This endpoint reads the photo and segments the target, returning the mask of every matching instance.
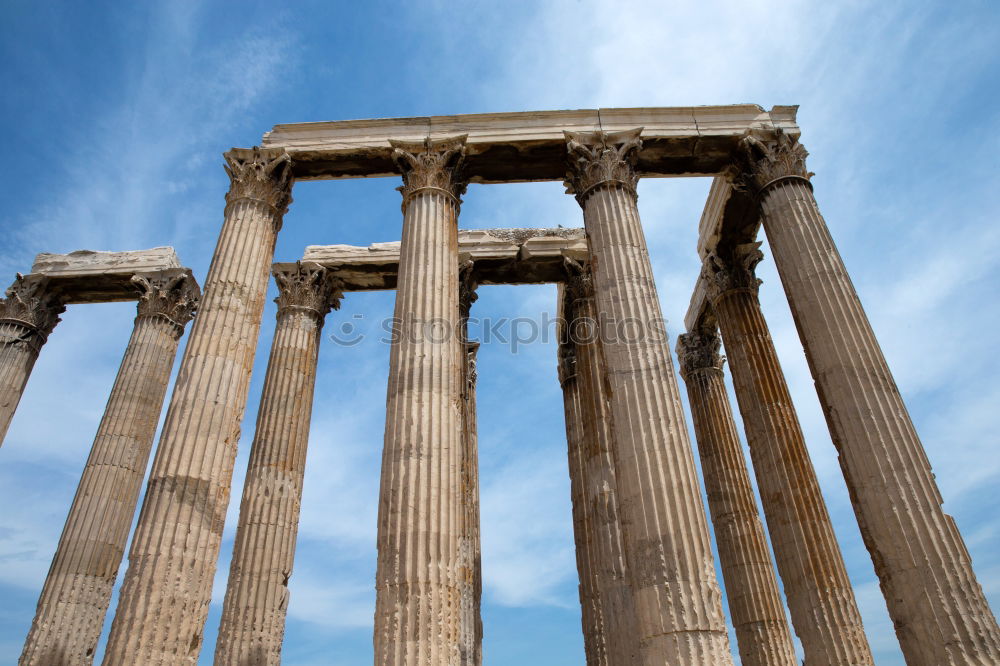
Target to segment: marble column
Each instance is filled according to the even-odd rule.
[[[609,664],[631,664],[636,662],[639,646],[634,599],[626,562],[624,542],[619,514],[618,483],[614,465],[612,423],[606,381],[605,363],[597,330],[598,313],[594,298],[592,276],[588,268],[566,261],[569,272],[565,292],[568,333],[574,349],[577,389],[583,427],[582,466],[579,470],[583,501],[586,507],[588,544],[598,599],[602,609],[604,640]]]
[[[477,373],[476,366],[479,343],[468,339],[468,323],[471,307],[477,298],[473,261],[467,261],[460,271],[459,314],[463,345],[463,411],[461,477],[461,530],[459,552],[461,615],[460,622],[460,665],[465,666],[480,666],[482,662],[482,646],[483,628],[481,616],[482,579],[481,556],[476,389]]]
[[[723,359],[718,352],[721,342],[716,331],[703,331],[678,336],[677,351],[681,374],[687,386],[690,405],[730,612],[730,618],[735,630],[742,666],[797,666],[797,659],[763,525],[760,519],[746,463],[724,383]]]
[[[58,315],[66,310],[56,296],[49,291],[47,278],[17,274],[15,282],[7,289],[5,298],[0,299],[0,446],[3,441],[41,348],[55,326],[60,320]]]
[[[632,573],[640,664],[728,664],[732,662],[713,562],[706,518],[661,313],[638,211],[636,162],[641,130],[612,133],[566,133],[569,167],[567,186],[581,205],[590,246],[596,304],[602,318],[601,333],[608,380],[621,525],[625,540],[627,569]]]
[[[83,665],[92,663],[128,537],[180,337],[197,304],[200,291],[188,271],[167,271],[157,276],[132,278],[140,293],[134,328],[47,576],[19,663],[25,665]]]
[[[726,261],[713,254],[706,258],[703,275],[730,362],[733,378],[779,572],[783,582],[793,624],[809,664],[822,665],[873,664],[872,658],[852,589],[790,395],[757,296],[759,281],[752,270],[763,257],[757,242],[737,247]]]
[[[289,594],[288,584],[292,571],[299,519],[319,347],[324,318],[331,308],[338,309],[341,292],[335,279],[320,265],[298,262],[294,268],[273,273],[279,290],[277,319],[244,486],[237,531],[215,653],[216,666],[259,666],[280,664]]]
[[[606,642],[604,616],[597,585],[596,566],[593,556],[594,550],[591,546],[594,540],[592,529],[593,522],[589,506],[585,499],[585,454],[586,448],[576,351],[567,332],[559,347],[558,372],[564,400],[564,414],[567,437],[574,542],[579,582],[578,588],[585,655],[587,666],[609,666]],[[560,285],[561,299],[565,305],[564,288]]]
[[[742,143],[735,184],[749,189],[759,197],[762,221],[809,364],[844,474],[865,544],[870,552],[897,635],[908,664],[916,666],[1000,663],[1000,629],[972,569],[971,559],[952,517],[944,513],[940,492],[920,440],[842,260],[814,198],[805,163],[807,152],[797,140],[781,132],[767,138],[748,136]]]
[[[182,359],[129,554],[129,566],[125,576],[103,663],[107,666],[123,664],[159,665],[196,662],[200,652],[230,491],[232,473],[247,396],[277,232],[291,198],[292,175],[290,158],[282,150],[234,149],[225,155],[232,186],[226,198],[225,219],[205,283],[203,297]]]
[[[378,517],[375,629],[373,636],[376,665],[456,664],[460,662],[461,588],[459,552],[462,526],[461,476],[463,408],[462,393],[462,337],[459,329],[457,220],[464,184],[460,177],[466,144],[463,137],[419,143],[393,142],[393,157],[403,177],[403,223],[387,399],[387,414]]]

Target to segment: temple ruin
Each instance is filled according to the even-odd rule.
[[[861,529],[906,661],[910,665],[1000,664],[1000,633],[955,522],[945,513],[929,462],[815,199],[794,107],[732,106],[506,113],[276,125],[257,147],[225,153],[231,183],[218,244],[201,292],[170,250],[40,256],[29,275],[19,276],[0,305],[0,433],[5,433],[36,358],[67,303],[138,300],[135,328],[50,570],[20,664],[92,664],[132,521],[179,338],[194,317],[147,484],[103,664],[194,664],[200,655],[267,286],[272,274],[279,289],[277,320],[254,432],[214,663],[235,666],[280,663],[319,349],[324,320],[352,291],[396,291],[378,521],[374,646],[377,665],[479,665],[482,655],[480,527],[475,396],[477,344],[465,330],[479,285],[557,283],[561,324],[556,376],[563,390],[584,643],[588,665],[728,664],[793,666],[795,634],[810,666],[874,664],[858,607],[758,296],[759,230],[763,228],[807,358]],[[636,188],[640,177],[714,177],[699,227],[698,256],[702,263],[676,353],[688,395],[703,477],[699,478],[639,214]],[[309,246],[303,256],[274,264],[274,247],[296,181],[401,176],[402,240],[365,246]],[[466,184],[563,180],[582,209],[582,228],[458,230]],[[761,517],[724,382],[723,344],[761,496]],[[731,649],[708,526],[714,529],[737,650]]]

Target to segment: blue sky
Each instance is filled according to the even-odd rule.
[[[817,195],[923,439],[946,501],[965,538],[992,605],[1000,606],[1000,550],[998,424],[1000,230],[997,225],[1000,13],[995,3],[615,2],[552,0],[547,2],[43,3],[7,0],[0,30],[0,110],[8,156],[0,162],[4,196],[0,275],[27,271],[36,252],[137,249],[170,244],[202,280],[219,231],[227,182],[220,153],[233,146],[252,146],[275,123],[434,114],[574,108],[754,103],[797,104]],[[537,343],[514,352],[502,344],[483,345],[479,370],[485,650],[489,664],[583,664],[562,412],[553,345]],[[370,663],[376,505],[388,352],[376,333],[351,349],[323,341],[284,657],[288,665]],[[71,306],[43,351],[0,455],[0,662],[14,663],[129,333],[134,305]],[[772,262],[761,264],[762,299],[879,664],[903,664],[858,528]],[[308,245],[398,240],[401,222],[395,179],[300,183],[279,239],[276,260],[295,260]],[[708,179],[663,179],[640,183],[640,205],[670,335],[677,335],[699,265],[694,248]],[[581,226],[579,207],[558,183],[469,187],[460,227]],[[265,313],[202,663],[210,664],[241,489],[274,318],[271,302]],[[555,308],[555,287],[483,287],[473,312],[482,317],[539,317]],[[392,308],[392,293],[350,295],[327,320],[328,334],[348,321],[373,334]]]

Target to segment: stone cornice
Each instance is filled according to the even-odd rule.
[[[676,348],[681,374],[684,378],[697,371],[708,370],[721,371],[725,359],[719,353],[721,341],[717,331],[704,331],[693,333],[679,334]]]
[[[26,276],[18,273],[14,282],[6,291],[5,298],[0,299],[0,321],[17,323],[33,330],[40,336],[43,343],[60,319],[58,315],[65,311],[65,306],[49,288],[49,281],[46,277]]]
[[[194,316],[201,296],[199,288],[189,270],[183,272],[167,271],[157,275],[134,275],[131,280],[139,292],[137,311],[137,317],[158,317],[166,319],[175,325],[179,336],[186,325]]]
[[[643,127],[614,133],[600,131],[587,133],[565,132],[568,170],[565,182],[567,193],[574,194],[581,207],[597,187],[616,187],[626,190],[633,198],[637,197],[636,188],[639,177],[636,168],[638,153],[642,146],[641,134]]]
[[[313,315],[321,326],[326,315],[332,309],[339,309],[342,292],[339,280],[333,277],[328,270],[315,263],[300,261],[289,267],[276,268],[273,273],[280,294],[275,300],[278,306],[278,316],[291,311],[304,311]]]
[[[271,208],[277,219],[278,225],[292,200],[291,191],[294,182],[291,159],[285,150],[254,147],[250,149],[241,149],[235,148],[224,154],[226,171],[231,181],[230,189],[226,196],[227,206],[239,200],[250,200],[259,202]]]
[[[754,270],[756,266],[763,258],[763,254],[760,250],[761,241],[736,246],[731,253],[730,260],[726,261],[713,252],[705,259],[701,275],[704,280],[709,300],[714,303],[725,294],[734,291],[742,291],[756,293],[761,282],[756,276]]]
[[[402,194],[404,211],[411,198],[419,192],[430,190],[439,191],[449,196],[458,208],[467,185],[462,174],[465,156],[466,134],[445,139],[433,141],[429,138],[422,142],[413,142],[389,140],[393,149],[391,157],[402,175],[403,185],[398,189]]]
[[[750,131],[740,141],[730,176],[734,187],[759,195],[778,182],[788,179],[796,179],[808,183],[813,174],[807,170],[805,161],[808,153],[795,137],[778,129],[761,137]]]

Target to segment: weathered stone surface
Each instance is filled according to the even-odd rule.
[[[465,350],[460,333],[457,221],[461,190],[461,143],[449,138],[439,144],[394,144],[403,176],[404,216],[395,311],[396,335],[391,348],[385,436],[378,517],[378,554],[374,640],[375,664],[399,666],[460,663],[461,601],[460,551],[462,532],[462,431],[464,407],[462,383]],[[445,181],[440,173],[432,177],[420,169],[446,169],[452,180]],[[442,159],[419,156],[425,152],[442,152]]]
[[[752,270],[762,256],[757,243],[742,246],[726,260],[712,254],[706,259],[703,274],[730,361],[736,394],[743,420],[777,564],[783,582],[793,624],[808,663],[827,666],[874,664],[854,595],[784,376],[757,298],[758,280]]]
[[[943,512],[942,499],[923,448],[863,308],[815,200],[805,164],[806,151],[793,137],[779,133],[771,138],[747,137],[737,182],[760,198],[762,222],[794,317],[839,458],[866,546],[870,553],[907,663],[916,666],[1000,663],[1000,630],[972,569],[970,556],[952,518]]]
[[[123,301],[135,300],[136,292],[130,282],[134,275],[147,275],[182,269],[173,247],[159,247],[146,250],[119,252],[104,252],[81,250],[65,254],[40,253],[36,256],[31,273],[46,276],[49,280],[50,288],[65,304]]]
[[[231,181],[223,226],[205,284],[199,312],[188,340],[153,464],[140,518],[130,547],[129,560],[103,663],[109,666],[123,664],[159,665],[195,662],[199,655],[229,496],[232,473],[248,389],[277,231],[290,199],[291,173],[288,157],[282,151],[234,149],[225,156]]]
[[[723,378],[723,359],[718,352],[721,342],[716,332],[701,331],[678,336],[677,351],[681,374],[686,383],[706,488],[732,622],[736,633],[741,666],[794,666],[798,664],[768,545],[760,518]]]
[[[606,372],[600,341],[595,335],[598,316],[589,268],[567,261],[569,275],[560,295],[560,314],[564,322],[560,349],[562,386],[564,391],[572,496],[574,504],[574,533],[578,551],[578,566],[581,584],[581,600],[596,608],[595,630],[586,622],[583,630],[599,631],[600,635],[585,639],[585,645],[593,645],[588,663],[635,664],[638,657],[639,645],[634,598],[627,563],[619,511],[618,482],[614,464],[614,442]],[[578,418],[580,423],[569,423],[569,418]]]
[[[199,290],[189,270],[176,269],[158,277],[134,277],[139,300],[134,329],[119,370],[39,600],[36,614],[19,663],[25,665],[51,666],[54,655],[60,655],[59,666],[84,665],[92,663],[127,540],[180,336],[197,306]]]
[[[324,318],[331,308],[339,307],[339,288],[325,269],[314,264],[300,263],[290,270],[274,273],[279,289],[277,322],[267,369],[248,466],[233,553],[215,653],[215,665],[249,666],[280,665],[281,652],[299,519],[319,347]]]
[[[585,262],[589,251],[583,229],[525,229],[462,230],[458,232],[459,261],[473,260],[477,284],[514,284],[559,282],[564,278],[563,257]],[[302,260],[318,263],[332,272],[342,283],[345,291],[361,291],[395,289],[399,262],[400,242],[375,243],[366,247],[343,245],[307,246]]]
[[[635,179],[625,166],[635,164],[640,143],[638,130],[614,135],[598,133],[566,135],[571,167],[567,184],[582,205],[591,254],[596,304],[608,327],[603,334],[615,447],[614,460],[620,494],[620,518],[625,539],[626,559],[633,582],[640,650],[636,664],[732,664],[701,495],[670,354],[661,328],[663,321],[633,189]],[[614,329],[621,321],[641,324],[644,336],[618,336]],[[605,184],[593,183],[590,175],[598,168],[605,173],[620,174]]]
[[[566,110],[358,120],[277,125],[263,137],[263,146],[286,149],[295,159],[295,176],[300,179],[389,176],[400,173],[394,161],[391,140],[420,141],[466,135],[464,175],[470,182],[485,183],[561,180],[565,172],[564,132],[620,131],[643,127],[643,146],[637,155],[636,165],[641,175],[715,175],[730,165],[731,155],[742,135],[749,129],[768,129],[779,127],[792,134],[798,133],[795,117],[797,107],[777,106],[768,111],[754,104],[723,106]]]

